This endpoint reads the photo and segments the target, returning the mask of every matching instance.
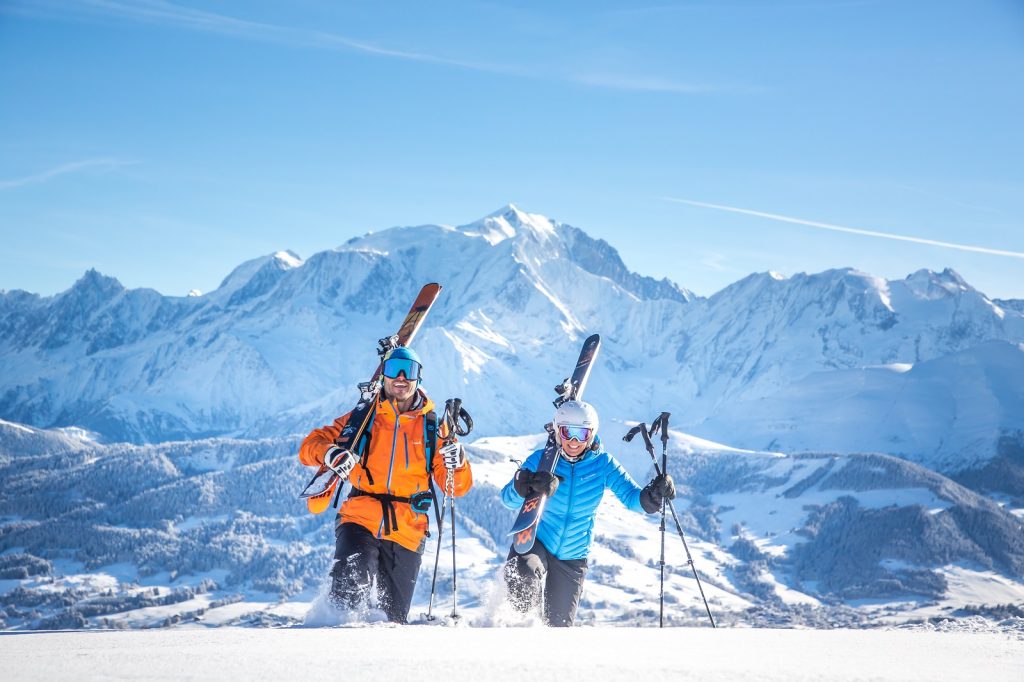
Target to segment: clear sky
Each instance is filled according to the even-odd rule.
[[[289,248],[305,258],[365,232],[397,225],[470,222],[508,203],[578,226],[618,248],[629,268],[708,295],[751,272],[773,270],[786,275],[849,266],[894,279],[919,269],[952,267],[989,296],[1024,298],[1024,3],[1019,0],[703,0],[691,2],[428,2],[256,1],[0,0],[0,288],[59,293],[92,266],[132,287],[152,287],[168,295],[212,290],[231,269],[246,259]]]

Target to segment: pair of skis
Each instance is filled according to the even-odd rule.
[[[553,403],[556,409],[568,400],[581,400],[593,366],[599,351],[601,342],[599,334],[594,334],[584,341],[577,363],[572,375],[554,389],[559,395]],[[547,496],[541,493],[533,492],[525,499],[510,533],[513,537],[513,547],[518,554],[528,553],[534,546],[538,527],[547,501]],[[536,471],[553,473],[557,464],[560,447],[556,440],[553,425],[547,424],[549,435],[543,452]]]
[[[361,395],[360,400],[352,411],[346,424],[334,444],[343,450],[354,451],[372,420],[382,385],[383,359],[389,351],[399,346],[408,346],[415,337],[442,288],[441,284],[429,283],[422,288],[396,334],[378,341],[380,361],[371,379],[358,385]],[[344,483],[335,471],[322,464],[298,497],[306,500],[308,510],[316,515],[328,508],[334,495]]]

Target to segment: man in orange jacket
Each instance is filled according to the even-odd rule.
[[[443,445],[439,437],[433,446],[437,456],[428,464],[427,415],[435,410],[433,401],[418,386],[423,365],[415,352],[403,346],[390,351],[383,362],[383,389],[377,403],[368,442],[359,456],[334,445],[351,413],[307,435],[300,448],[299,459],[305,465],[318,467],[325,462],[337,471],[346,472],[353,489],[340,508],[337,521],[335,563],[332,569],[331,602],[342,608],[355,609],[366,602],[372,583],[376,579],[379,604],[391,622],[406,623],[428,530],[431,493],[428,472],[443,493],[449,473],[454,477],[453,495],[463,496],[472,485],[472,473],[461,442]]]

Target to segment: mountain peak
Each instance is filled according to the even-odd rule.
[[[80,294],[87,294],[91,297],[97,298],[109,298],[124,291],[124,287],[116,278],[103,275],[93,267],[86,271],[82,277],[73,284],[69,292],[76,292]]]
[[[921,269],[908,276],[905,280],[907,285],[914,293],[923,298],[932,299],[945,297],[975,290],[953,268],[945,268],[940,274],[928,269]]]
[[[283,250],[247,261],[236,267],[221,283],[213,295],[222,298],[228,298],[230,303],[266,293],[283,273],[303,265],[304,261],[291,250]]]
[[[531,234],[545,239],[555,236],[555,222],[543,215],[527,213],[519,208],[514,204],[509,203],[481,219],[467,225],[460,226],[458,230],[468,235],[481,236],[493,245],[521,234]]]
[[[274,253],[272,257],[275,264],[283,269],[290,269],[302,266],[304,262],[303,259],[291,250],[285,250]]]

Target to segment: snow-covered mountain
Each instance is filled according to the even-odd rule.
[[[1024,416],[1018,411],[1024,403],[1024,345],[988,340],[968,349],[915,364],[889,364],[811,373],[759,399],[745,399],[728,405],[702,424],[699,432],[711,438],[731,438],[734,442],[788,451],[817,450],[891,453],[950,474],[985,468],[994,459],[1006,459],[1024,442]],[[989,489],[999,489],[1007,483],[994,478],[988,482]],[[1013,490],[1024,493],[1024,487],[1014,486]]]
[[[501,623],[499,570],[507,549],[510,518],[496,494],[538,439],[550,414],[551,387],[569,372],[583,337],[598,331],[605,342],[586,395],[601,410],[605,442],[639,481],[650,477],[650,459],[639,445],[618,442],[629,421],[672,411],[671,469],[679,483],[681,519],[713,610],[723,623],[861,624],[971,613],[1002,614],[1024,594],[1024,318],[1019,301],[993,301],[951,272],[920,271],[893,282],[848,269],[785,278],[772,273],[751,275],[707,299],[628,270],[612,246],[572,226],[509,206],[468,225],[400,227],[366,235],[304,260],[286,250],[241,264],[211,293],[176,298],[124,287],[92,270],[65,293],[46,298],[19,291],[0,293],[0,615],[6,627],[156,626],[182,621],[270,623],[300,621],[322,587],[331,556],[331,519],[311,516],[295,496],[308,474],[294,459],[299,437],[349,408],[372,362],[377,338],[393,331],[421,284],[438,280],[445,288],[415,344],[425,360],[426,389],[436,398],[462,396],[478,427],[470,447],[476,486],[459,504],[459,585],[466,613],[477,623]],[[658,534],[656,522],[609,501],[601,508],[580,622],[651,623],[656,619]],[[667,588],[672,623],[700,623],[706,616],[680,548],[670,534]],[[413,612],[425,607],[430,572],[422,571]],[[442,561],[439,598],[447,600],[450,571]]]
[[[770,273],[752,275],[703,300],[671,282],[629,272],[613,247],[575,227],[509,206],[468,225],[400,227],[369,234],[304,260],[285,251],[239,265],[215,291],[201,296],[165,297],[152,290],[126,290],[115,280],[92,270],[62,295],[44,298],[19,291],[0,294],[0,418],[41,427],[77,426],[110,441],[153,442],[221,436],[256,438],[301,434],[349,409],[369,368],[376,339],[393,330],[421,283],[439,280],[445,287],[416,344],[426,360],[426,388],[437,398],[460,395],[474,414],[481,436],[534,432],[549,417],[548,388],[568,373],[582,337],[600,331],[605,343],[587,395],[608,418],[640,419],[665,409],[692,432],[747,448],[853,452],[867,449],[895,454],[935,469],[969,477],[988,467],[1018,469],[1013,453],[1024,449],[1024,404],[1016,377],[1024,377],[1024,316],[1014,302],[994,302],[952,272],[918,271],[904,280],[887,281],[849,269],[786,278]],[[998,490],[1005,476],[986,476]]]

